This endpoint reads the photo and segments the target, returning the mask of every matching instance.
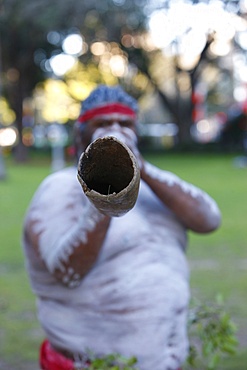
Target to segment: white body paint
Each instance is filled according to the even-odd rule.
[[[170,172],[165,171],[161,171],[156,167],[147,162],[145,162],[145,169],[149,176],[167,184],[171,187],[175,185],[179,185],[185,193],[189,193],[193,198],[203,197],[206,202],[206,205],[210,207],[209,208],[213,215],[214,216],[218,219],[219,215],[219,209],[216,202],[207,194],[200,189],[193,185],[182,180],[174,174]],[[205,208],[204,212],[208,212],[208,208]]]
[[[137,150],[136,151],[137,145],[137,137],[133,130],[127,127],[123,127],[117,122],[107,128],[103,127],[96,130],[93,135],[92,141],[96,140],[96,139],[105,137],[106,136],[113,136],[117,138],[119,140],[124,143],[135,153]]]
[[[28,240],[24,237],[24,248],[27,258],[27,265],[33,290],[38,297],[38,314],[40,322],[48,338],[55,346],[69,350],[77,355],[91,349],[97,354],[118,352],[126,356],[136,356],[139,361],[138,365],[141,370],[176,370],[187,357],[188,344],[186,332],[187,308],[189,297],[189,275],[185,256],[186,242],[186,231],[171,211],[162,204],[145,183],[141,181],[140,191],[135,207],[121,218],[113,218],[97,262],[81,283],[72,269],[68,269],[67,274],[73,276],[75,289],[69,289],[57,281],[50,272],[57,268],[62,268],[61,261],[66,260],[77,244],[79,240],[86,241],[86,230],[92,230],[101,215],[93,208],[83,193],[76,177],[76,168],[70,168],[49,176],[41,185],[34,197],[24,222],[35,222],[36,231],[40,234],[40,252],[42,259],[38,257]],[[169,181],[170,185],[182,181],[152,166],[148,170],[163,181]],[[196,188],[191,187],[187,189],[197,195]],[[64,236],[57,241],[57,235]]]

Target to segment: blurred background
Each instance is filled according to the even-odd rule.
[[[221,292],[227,300],[226,305],[235,318],[239,328],[240,352],[233,362],[225,361],[219,369],[246,370],[247,356],[246,292],[247,284],[246,222],[247,112],[247,0],[56,0],[0,0],[0,265],[0,319],[0,369],[34,370],[41,333],[35,315],[34,298],[31,294],[26,275],[20,244],[22,222],[26,208],[37,186],[46,175],[65,166],[73,161],[72,126],[80,111],[80,104],[98,84],[119,84],[138,100],[140,107],[139,124],[140,148],[149,160],[163,168],[169,169],[208,191],[218,202],[223,214],[223,224],[221,230],[212,236],[204,238],[191,235],[191,249],[188,255],[192,271],[192,289],[204,299],[213,297]]]
[[[18,161],[26,160],[30,149],[43,149],[57,145],[69,147],[71,139],[71,124],[79,114],[80,103],[98,83],[114,84],[121,83],[126,90],[137,98],[140,104],[140,130],[143,148],[162,149],[178,146],[187,147],[198,145],[208,146],[217,143],[217,148],[245,150],[247,146],[246,132],[247,92],[247,0],[234,1],[206,0],[202,1],[134,0],[105,0],[101,1],[59,0],[50,1],[46,0],[2,0],[0,4],[0,144],[3,154],[13,152]]]

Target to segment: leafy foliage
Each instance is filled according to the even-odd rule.
[[[208,304],[203,304],[199,302],[194,302],[192,305],[188,321],[189,331],[189,335],[191,343],[189,356],[187,360],[190,369],[215,370],[221,358],[225,355],[234,355],[236,352],[238,342],[235,335],[237,329],[230,316],[225,310],[221,296],[218,296],[215,302]]]
[[[221,359],[225,356],[231,356],[236,353],[238,342],[236,338],[236,333],[237,329],[228,312],[225,310],[222,298],[219,294],[214,302],[207,303],[202,303],[197,300],[192,302],[188,320],[188,326],[190,341],[191,343],[186,364],[183,366],[188,370],[196,369],[205,370],[215,370]],[[87,370],[139,370],[135,366],[138,360],[134,357],[128,359],[118,354],[111,354],[100,358],[94,357],[93,355],[89,356],[91,363]]]
[[[137,360],[134,356],[128,359],[118,354],[111,354],[100,358],[93,357],[92,354],[90,360],[91,364],[86,368],[89,370],[138,370],[138,368],[134,366],[137,362]],[[82,369],[78,369],[76,370],[80,370]]]

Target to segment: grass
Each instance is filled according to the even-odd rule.
[[[218,370],[246,370],[247,356],[247,324],[246,320],[247,288],[246,269],[247,271],[246,221],[247,199],[246,195],[247,169],[234,167],[233,163],[234,155],[187,154],[183,155],[175,154],[151,154],[147,156],[150,161],[160,167],[173,172],[185,179],[201,187],[216,199],[222,212],[222,227],[216,232],[206,235],[189,234],[189,242],[188,257],[191,268],[191,282],[192,294],[202,300],[207,301],[213,300],[218,293],[222,294],[225,299],[226,308],[238,326],[239,352],[235,357],[225,359]],[[9,158],[7,162],[7,179],[0,182],[0,236],[1,240],[0,257],[0,366],[1,370],[37,370],[37,352],[43,335],[36,317],[35,304],[35,298],[31,292],[24,265],[24,261],[20,243],[23,218],[27,207],[33,194],[41,180],[50,173],[50,165],[45,159],[36,159],[25,165],[17,165]]]
[[[0,368],[4,370],[10,369],[15,370],[28,370],[28,363],[30,362],[30,369],[34,370],[38,369],[37,360],[37,355],[40,342],[43,334],[36,319],[35,304],[35,299],[31,292],[29,283],[25,269],[23,255],[20,242],[22,229],[22,224],[26,209],[35,190],[39,183],[49,172],[49,167],[47,161],[39,163],[31,163],[27,165],[17,165],[8,160],[7,165],[7,179],[0,182],[0,236],[1,240],[0,255],[0,320],[1,324],[0,329]],[[36,367],[32,366],[36,363]]]

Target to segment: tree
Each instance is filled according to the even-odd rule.
[[[2,1],[0,11],[0,30],[1,34],[0,43],[0,47],[2,51],[2,68],[3,92],[8,99],[12,108],[16,114],[16,124],[21,138],[22,136],[22,128],[23,102],[26,97],[30,97],[35,86],[39,82],[44,80],[48,76],[48,72],[42,65],[41,55],[43,60],[48,60],[50,56],[61,51],[61,41],[57,46],[51,45],[47,39],[47,34],[51,31],[56,31],[60,34],[61,39],[72,32],[73,28],[82,29],[82,34],[90,41],[97,39],[99,35],[105,39],[114,40],[119,40],[123,28],[127,22],[132,27],[139,27],[140,24],[138,16],[139,8],[129,0],[127,1],[102,1],[56,0],[51,2],[48,0],[9,0]],[[25,160],[25,155],[24,146],[20,140],[18,154],[18,160]],[[87,61],[90,55],[83,60]],[[121,2],[124,5],[120,7]]]
[[[202,80],[209,91],[219,85],[218,81],[222,70],[229,81],[233,78],[234,74],[233,70],[234,66],[227,61],[228,55],[235,53],[235,47],[240,32],[246,31],[247,26],[242,16],[246,9],[240,6],[239,1],[225,1],[217,2],[209,1],[200,1],[174,2],[170,0],[156,2],[157,9],[152,9],[154,18],[149,20],[158,38],[156,45],[139,47],[139,56],[136,50],[129,50],[129,60],[136,64],[141,71],[146,75],[153,89],[157,91],[161,102],[170,113],[172,119],[179,127],[179,142],[183,145],[190,145],[192,141],[190,130],[193,124],[197,122],[197,103],[206,103],[208,90],[205,96],[198,96],[198,89]],[[228,99],[225,99],[225,106],[218,109],[227,109],[227,105],[231,104],[234,100],[232,83],[230,91],[220,91],[221,95],[229,94]],[[218,70],[217,74],[213,73],[206,75],[205,70],[210,70]],[[245,51],[238,47],[238,52],[244,56]]]
[[[93,0],[89,1],[71,0],[34,0],[3,0],[0,9],[0,44],[2,55],[3,90],[16,114],[16,122],[20,135],[22,131],[22,112],[24,99],[31,96],[33,90],[37,83],[51,76],[52,70],[48,66],[51,57],[62,52],[62,42],[69,34],[78,32],[82,35],[85,45],[84,53],[78,57],[84,67],[90,65],[113,74],[115,79],[120,81],[136,98],[147,91],[157,92],[161,103],[170,113],[172,119],[179,127],[180,142],[187,145],[191,143],[190,129],[195,119],[195,93],[199,83],[206,76],[204,72],[207,66],[211,65],[218,70],[222,69],[221,60],[225,57],[213,52],[223,34],[225,45],[236,43],[238,32],[237,19],[245,9],[239,5],[239,1],[198,1],[174,2],[170,0],[161,0],[154,2],[143,0]],[[158,27],[158,44],[151,40],[150,35],[154,22]],[[183,60],[188,56],[194,61],[189,65]],[[94,50],[99,46],[104,47],[103,53]],[[230,34],[232,20],[235,28],[234,33]],[[197,34],[201,37],[196,46],[193,43],[197,38]],[[120,72],[115,69],[119,62],[122,69]],[[225,70],[230,76],[232,72],[230,67]],[[48,35],[56,36],[51,42]],[[203,15],[205,22],[198,15]],[[94,81],[101,82],[100,77]],[[197,28],[203,24],[203,29]],[[188,18],[189,24],[184,23]],[[215,83],[211,79],[210,84]],[[224,18],[225,23],[221,24]]]

